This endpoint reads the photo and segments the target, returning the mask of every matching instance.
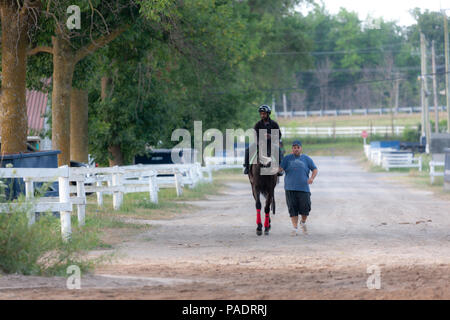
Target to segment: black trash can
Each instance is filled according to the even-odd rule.
[[[445,165],[444,182],[444,190],[449,191],[450,191],[450,148],[446,148],[445,150],[444,148],[445,156]]]
[[[25,153],[0,155],[0,167],[5,168],[9,163],[15,168],[57,168],[58,166],[57,155],[62,152],[58,150],[53,150],[47,151]],[[20,194],[25,195],[25,184],[22,178],[8,179],[2,179],[0,178],[6,186],[5,193],[6,199],[13,200],[18,198]],[[59,183],[55,182],[50,185],[49,189],[45,194],[45,196],[52,197],[59,197],[58,184]],[[37,189],[41,187],[44,183],[35,183],[35,188]]]

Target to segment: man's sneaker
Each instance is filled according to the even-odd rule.
[[[298,229],[296,228],[292,228],[291,235],[292,236],[297,236],[298,234]]]
[[[304,234],[308,234],[308,229],[307,231],[306,223],[302,222],[300,222],[300,226]]]

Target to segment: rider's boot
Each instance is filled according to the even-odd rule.
[[[243,174],[246,174],[246,176],[249,172],[249,166],[248,165],[244,165],[244,169]]]

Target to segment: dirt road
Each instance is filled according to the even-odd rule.
[[[367,172],[353,159],[344,157],[320,157],[314,159],[320,172],[312,188],[312,210],[309,222],[309,235],[290,236],[289,219],[285,202],[282,178],[276,192],[278,214],[272,218],[272,230],[269,236],[256,237],[255,211],[249,182],[230,182],[223,194],[210,197],[206,200],[194,202],[199,209],[194,213],[179,216],[170,220],[144,221],[158,227],[136,236],[117,247],[117,259],[111,264],[97,268],[96,274],[82,277],[82,290],[66,290],[66,279],[14,276],[0,277],[0,299],[38,298],[97,299],[450,299],[450,202],[438,198],[429,193],[409,188],[386,179],[387,174]],[[368,290],[366,282],[369,276],[367,268],[374,265],[380,269],[381,289]]]

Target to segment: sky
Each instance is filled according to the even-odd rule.
[[[450,0],[322,0],[328,12],[332,14],[337,14],[341,6],[350,11],[355,11],[358,13],[360,20],[365,20],[369,13],[373,18],[382,17],[386,21],[397,21],[399,25],[408,26],[415,23],[415,21],[409,13],[409,10],[419,6],[423,12],[426,8],[432,11],[438,11],[441,9],[447,9],[447,15],[450,15]],[[300,11],[304,13],[308,13],[308,8],[300,7]],[[320,0],[315,0],[315,2],[320,3]]]

